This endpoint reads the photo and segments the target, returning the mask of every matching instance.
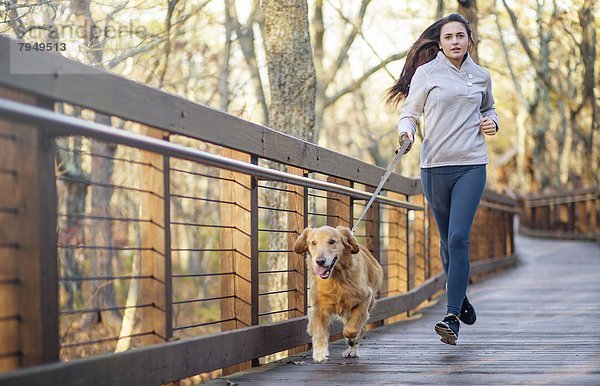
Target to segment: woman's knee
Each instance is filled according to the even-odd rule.
[[[469,246],[469,234],[462,232],[450,232],[448,239],[448,247],[450,251],[459,250],[468,250]]]

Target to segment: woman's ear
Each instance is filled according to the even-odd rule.
[[[342,226],[338,226],[336,229],[342,234],[342,241],[345,247],[351,250],[351,253],[354,254],[358,253],[360,250],[358,243],[356,239],[351,230],[347,227]]]
[[[307,239],[309,235],[312,230],[312,228],[306,228],[298,238],[295,243],[294,246],[294,252],[298,254],[302,254],[306,252],[307,252],[308,248]]]

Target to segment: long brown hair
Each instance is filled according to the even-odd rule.
[[[461,14],[455,13],[439,19],[429,26],[424,31],[414,43],[408,51],[405,63],[399,78],[393,86],[388,90],[386,102],[392,106],[396,106],[406,98],[413,75],[418,67],[434,59],[440,49],[440,40],[441,30],[444,25],[450,22],[459,22],[463,24],[467,32],[470,44],[469,51],[474,44],[472,36],[472,30],[467,20]]]

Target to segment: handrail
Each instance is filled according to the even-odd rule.
[[[335,175],[340,178],[376,187],[386,169],[350,157],[302,140],[265,126],[247,121],[229,114],[103,70],[91,67],[58,55],[32,51],[28,53],[29,60],[19,63],[21,74],[9,73],[10,53],[19,50],[17,40],[0,35],[0,84],[59,102],[65,102],[108,115],[139,123],[175,134],[179,134],[267,159],[320,173]],[[408,195],[419,194],[421,190],[419,179],[405,177],[394,173],[387,183],[389,189]]]
[[[585,189],[580,189],[568,192],[564,191],[541,194],[530,194],[519,197],[519,203],[521,210],[519,221],[519,231],[524,234],[536,237],[593,240],[600,240],[600,185]]]
[[[110,127],[99,123],[87,121],[77,118],[63,115],[33,106],[0,98],[0,111],[8,117],[25,122],[32,122],[43,124],[38,128],[54,136],[71,135],[76,134],[136,147],[142,149],[191,161],[201,162],[205,165],[219,167],[232,171],[244,173],[281,182],[292,183],[305,187],[314,188],[336,193],[344,194],[354,198],[367,200],[372,197],[370,193],[324,181],[312,179],[236,160],[180,145]],[[378,196],[375,201],[389,205],[414,210],[424,210],[422,206],[412,204],[406,201],[395,200],[384,196]]]

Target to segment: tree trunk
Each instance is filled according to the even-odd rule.
[[[260,8],[259,0],[254,0],[253,8],[246,24],[242,24],[238,18],[235,6],[231,7],[233,22],[236,30],[237,40],[239,44],[250,72],[258,101],[262,112],[262,124],[269,127],[269,117],[263,82],[257,62],[255,47],[255,37],[253,27],[259,20]]]
[[[222,60],[219,86],[220,102],[220,110],[227,112],[229,104],[229,93],[228,76],[230,69],[231,40],[233,27],[233,23],[231,14],[232,4],[232,0],[224,0],[225,18],[225,27],[226,31],[225,36],[224,54]]]
[[[580,48],[584,68],[583,91],[583,99],[582,104],[584,105],[589,103],[590,107],[591,121],[591,129],[588,140],[586,139],[587,150],[585,153],[589,154],[589,167],[583,169],[587,174],[586,179],[592,184],[598,184],[600,171],[600,158],[597,149],[598,145],[594,146],[597,141],[600,128],[599,118],[600,108],[596,98],[595,88],[598,84],[597,74],[595,69],[597,56],[596,49],[596,36],[595,7],[598,7],[597,2],[593,0],[585,0],[579,12],[579,19],[582,30],[582,37]]]
[[[470,25],[472,30],[474,44],[471,55],[472,59],[477,63],[479,62],[478,57],[478,46],[479,42],[478,29],[478,22],[477,7],[476,0],[458,0],[458,12],[466,18]]]
[[[91,249],[89,255],[89,272],[88,277],[113,277],[112,260],[112,235],[111,222],[104,220],[93,220],[90,226],[90,235],[93,240],[93,244],[101,248]],[[96,24],[92,16],[90,6],[90,0],[76,0],[72,4],[78,22],[83,28],[86,49],[85,56],[88,64],[101,67],[103,56],[104,42],[99,40],[95,32]],[[91,181],[103,184],[109,184],[112,178],[114,152],[116,147],[108,143],[92,139],[91,146],[91,151],[95,155],[92,159],[91,172]],[[115,299],[114,288],[111,280],[106,281],[92,280],[88,287],[88,291],[90,308],[105,309],[115,307]],[[91,215],[100,218],[110,218],[111,214],[110,203],[113,188],[100,186],[91,186]],[[113,310],[86,314],[84,318],[84,323],[108,322],[112,326],[120,326],[121,318],[118,311]],[[111,117],[96,113],[95,121],[102,124],[111,125]]]
[[[262,5],[264,20],[265,34],[264,39],[270,85],[271,99],[269,110],[271,127],[286,133],[312,142],[314,133],[316,76],[313,61],[308,25],[308,9],[306,0],[263,0]]]
[[[262,7],[264,18],[264,39],[271,95],[271,101],[269,109],[270,125],[275,129],[304,140],[313,141],[314,137],[316,82],[316,77],[309,32],[307,0],[263,0]],[[265,203],[269,208],[282,209],[286,203],[282,194],[275,190],[263,190]],[[280,252],[269,252],[266,263],[269,270],[285,269],[287,264],[287,254]],[[288,249],[287,238],[283,233],[270,233],[269,238],[269,251],[284,251]],[[283,294],[267,295],[269,311],[281,311],[287,309],[287,295]],[[283,230],[287,227],[286,218],[277,211],[269,211],[268,225],[270,229]],[[288,280],[282,275],[268,275],[268,292],[285,289]],[[285,317],[288,312],[273,315],[275,320]],[[267,183],[270,187],[283,188],[283,184]]]
[[[444,0],[437,0],[436,19],[439,19],[443,17],[444,15]]]
[[[130,280],[125,309],[117,343],[114,353],[128,350],[131,346],[131,337],[134,332],[135,324],[136,308],[139,302],[140,290],[140,280],[136,278]],[[134,253],[132,263],[132,269],[131,276],[138,277],[141,275],[141,268],[140,253]],[[140,237],[139,225],[134,227],[136,228],[136,234],[139,246]]]
[[[89,277],[113,277],[112,262],[113,254],[112,221],[95,220],[90,223],[90,240],[95,247],[89,251]],[[90,323],[107,323],[112,326],[119,326],[121,321],[120,313],[114,310],[104,311],[109,308],[115,307],[115,297],[112,279],[106,281],[96,280],[91,281],[88,288],[88,293],[90,300],[90,308],[96,308],[102,311],[96,313],[88,314],[86,321]],[[92,140],[91,150],[96,155],[92,163],[91,182],[110,185],[113,169],[113,160],[116,146],[105,142]],[[91,216],[95,218],[111,218],[111,213],[110,203],[112,194],[112,186],[99,186],[93,185],[91,191]],[[96,122],[110,125],[110,117],[97,114]]]

